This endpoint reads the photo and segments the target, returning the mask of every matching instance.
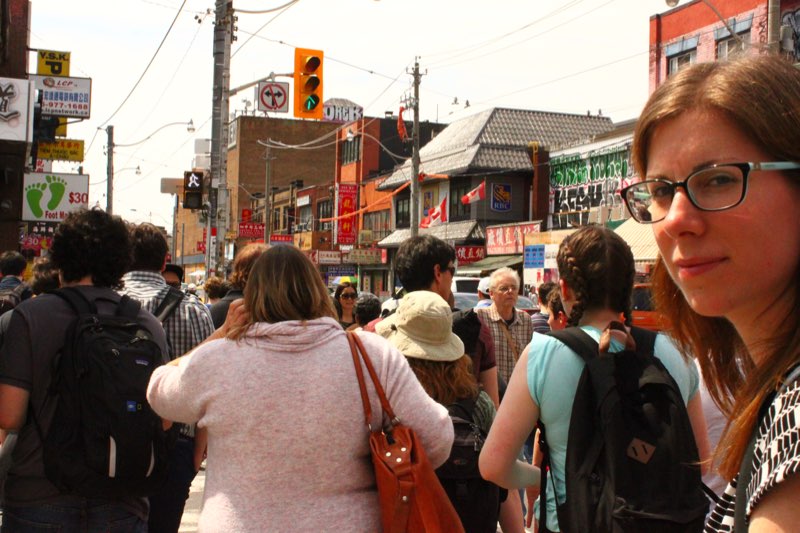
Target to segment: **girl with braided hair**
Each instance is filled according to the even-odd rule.
[[[534,333],[513,371],[505,396],[480,457],[481,475],[506,489],[538,486],[541,476],[538,468],[515,461],[519,449],[540,418],[547,428],[546,439],[549,448],[551,473],[548,477],[547,498],[547,531],[560,531],[556,511],[556,500],[563,502],[566,497],[565,471],[567,440],[574,397],[584,365],[583,359],[555,337]],[[566,238],[560,246],[557,258],[560,279],[559,289],[564,310],[568,316],[570,325],[578,326],[599,342],[601,333],[612,322],[624,315],[626,323],[630,324],[631,299],[635,270],[632,252],[624,240],[611,230],[600,226],[584,226]],[[708,457],[708,444],[700,396],[698,392],[699,380],[697,369],[682,357],[669,338],[661,334],[656,339],[654,352],[675,380],[685,402],[696,438],[701,461]],[[614,339],[609,351],[616,352],[625,347]]]

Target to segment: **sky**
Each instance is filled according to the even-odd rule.
[[[273,73],[291,73],[295,47],[324,50],[324,98],[346,98],[364,107],[365,115],[382,117],[387,110],[397,113],[402,101],[413,94],[410,72],[417,57],[423,75],[420,88],[420,119],[447,123],[494,106],[574,113],[599,112],[617,122],[637,117],[648,96],[648,46],[649,16],[669,10],[662,0],[298,0],[232,0],[238,18],[231,62],[231,87],[238,87]],[[115,144],[128,144],[151,138],[134,147],[114,149],[114,212],[134,222],[148,221],[171,228],[174,197],[160,193],[160,178],[179,177],[192,166],[195,139],[211,138],[214,0],[32,0],[30,48],[71,52],[71,76],[92,78],[91,118],[69,126],[68,138],[85,140],[87,150],[83,166],[90,179],[90,203],[105,206],[107,125],[114,125]],[[254,89],[246,89],[230,97],[230,112],[253,114]],[[77,172],[77,163],[55,162],[55,172]],[[192,120],[197,130],[189,134],[183,125],[162,126]],[[36,71],[36,52],[30,52],[29,72]],[[278,8],[289,3],[288,7],[269,13],[244,13]],[[275,114],[278,118],[291,118],[290,114]]]

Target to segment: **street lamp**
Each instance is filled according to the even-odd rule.
[[[166,124],[158,128],[145,138],[133,143],[119,144],[115,144],[113,139],[114,133],[114,126],[110,125],[106,127],[107,137],[107,204],[106,209],[107,213],[112,214],[113,208],[113,179],[114,175],[113,164],[113,155],[115,147],[132,147],[144,143],[160,131],[168,127],[176,125],[182,125],[186,126],[189,133],[195,132],[195,128],[192,119],[187,122],[174,122]],[[142,172],[139,169],[138,173]]]

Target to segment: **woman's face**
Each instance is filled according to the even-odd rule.
[[[356,300],[357,294],[354,288],[350,287],[344,288],[339,297],[339,302],[343,309],[352,311]]]
[[[701,315],[729,318],[739,329],[743,321],[761,320],[775,310],[786,312],[785,303],[791,303],[794,293],[794,280],[800,261],[800,216],[796,213],[800,200],[800,185],[778,171],[751,171],[747,181],[747,193],[742,203],[728,210],[715,212],[700,211],[689,202],[684,189],[678,189],[665,219],[653,225],[656,240],[668,271],[692,308]],[[775,160],[755,144],[724,115],[714,110],[696,110],[684,113],[658,126],[653,132],[647,156],[647,179],[658,178],[681,181],[699,168],[715,163],[738,162],[765,162]]]

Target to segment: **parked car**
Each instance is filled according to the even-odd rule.
[[[634,284],[632,299],[632,321],[634,326],[655,331],[660,331],[669,328],[669,321],[660,313],[654,309],[652,299],[651,288],[649,283]]]
[[[455,307],[462,310],[472,308],[478,303],[477,293],[461,292],[454,292]],[[531,299],[524,296],[519,296],[517,302],[516,308],[530,314],[536,313],[539,309],[538,308]]]
[[[477,291],[480,278],[476,277],[455,276],[452,281],[451,290],[454,293],[473,293],[477,294]]]

